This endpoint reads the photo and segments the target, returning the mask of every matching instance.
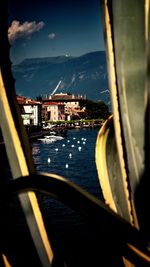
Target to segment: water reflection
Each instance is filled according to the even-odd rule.
[[[37,171],[42,172],[54,173],[63,176],[81,186],[90,192],[98,196],[99,196],[100,192],[100,188],[99,184],[95,161],[95,145],[98,132],[99,128],[95,129],[84,129],[79,130],[75,129],[75,130],[68,131],[68,136],[64,139],[51,144],[47,143],[40,142],[36,142],[32,144],[32,151],[35,164]],[[80,145],[84,142],[83,146]]]

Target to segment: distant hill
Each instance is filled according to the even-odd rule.
[[[60,84],[57,90],[57,93],[64,92],[86,95],[88,99],[95,100],[101,100],[108,104],[110,100],[109,97],[106,62],[105,53],[104,51],[96,51],[98,52],[93,52],[77,57],[64,56],[41,58],[31,58],[23,60],[21,63],[12,66],[13,75],[16,80],[15,84],[17,93],[18,94],[33,98],[34,98],[40,95],[45,96],[52,93],[58,84]]]

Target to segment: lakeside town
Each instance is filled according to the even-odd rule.
[[[53,128],[62,134],[65,134],[67,129],[75,128],[100,126],[103,122],[109,115],[109,111],[107,105],[103,102],[95,102],[86,99],[86,96],[70,94],[71,93],[61,93],[50,95],[44,99],[40,96],[36,98],[36,100],[22,96],[17,96],[17,101],[19,105],[24,125],[30,138],[33,139],[38,136],[42,136],[43,132],[48,131]]]

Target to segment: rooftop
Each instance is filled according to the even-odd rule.
[[[78,95],[64,93],[60,93],[60,94],[49,95],[49,98],[43,100],[46,101],[68,101],[81,100],[85,100],[86,98],[86,96]]]
[[[17,100],[20,105],[22,104],[23,105],[29,104],[30,105],[36,105],[41,104],[39,101],[33,100],[29,98],[27,98],[23,96],[17,96]]]

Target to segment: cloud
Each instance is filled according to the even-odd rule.
[[[32,22],[25,21],[25,22],[21,24],[19,21],[15,20],[14,20],[8,30],[8,36],[10,43],[12,43],[17,39],[28,37],[32,37],[30,36],[35,32],[37,32],[43,28],[45,24],[44,23],[43,21],[37,23],[34,21],[30,21]]]
[[[55,33],[49,33],[48,35],[48,39],[52,40],[53,39],[57,36],[56,35]]]

